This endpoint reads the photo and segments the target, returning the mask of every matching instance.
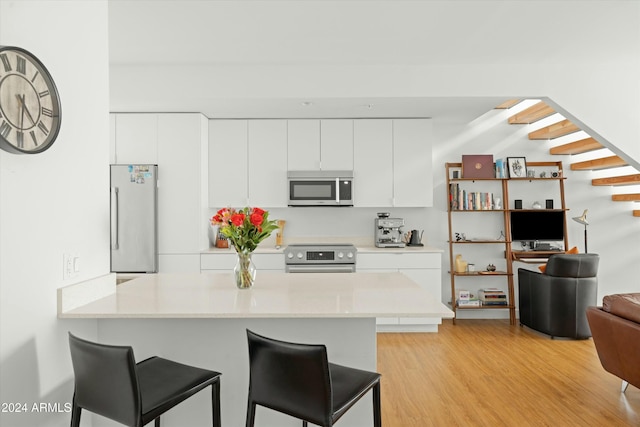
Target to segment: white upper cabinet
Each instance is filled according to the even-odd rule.
[[[392,160],[393,152],[392,129],[392,119],[355,119],[354,125],[354,207],[387,207],[393,205],[393,181]]]
[[[158,114],[158,135],[157,146],[159,186],[158,193],[158,228],[159,254],[180,254],[197,252],[208,246],[207,239],[207,178],[206,162],[208,122],[202,114]]]
[[[355,119],[354,125],[354,207],[427,207],[433,205],[432,160],[432,125],[430,119]]]
[[[248,203],[248,120],[209,120],[209,150],[208,157],[209,179],[209,206],[214,208],[231,207],[245,207]]]
[[[300,120],[287,120],[288,134],[288,170],[353,170],[353,119],[347,119],[300,119]]]
[[[393,121],[393,182],[394,206],[401,207],[428,207],[433,206],[433,182],[432,159],[432,123],[430,119],[399,119]]]
[[[248,152],[249,202],[251,206],[257,206],[263,208],[286,207],[288,202],[287,193],[287,120],[249,120],[248,125]]]
[[[115,144],[115,164],[157,164],[158,114],[150,114],[146,113],[136,114],[115,114],[115,137],[113,140]]]
[[[321,158],[320,143],[320,120],[315,120],[302,119],[300,120],[287,120],[287,132],[288,170],[319,170]]]
[[[109,138],[110,136],[109,143],[109,164],[116,164],[116,114],[109,114]]]
[[[320,121],[321,149],[321,169],[326,170],[353,170],[354,166],[354,140],[353,119],[328,119]]]

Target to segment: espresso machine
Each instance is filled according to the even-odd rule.
[[[390,213],[378,213],[378,216],[375,220],[375,246],[385,248],[400,248],[405,247],[405,243],[402,240],[403,234],[401,229],[404,225],[404,219],[400,218],[390,218]]]

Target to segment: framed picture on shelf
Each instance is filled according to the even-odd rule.
[[[527,178],[527,172],[526,157],[507,157],[507,166],[509,178]]]

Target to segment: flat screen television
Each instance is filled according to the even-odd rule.
[[[532,211],[524,210],[522,211],[512,211],[510,214],[511,236],[513,241],[562,241],[564,237],[565,211]]]

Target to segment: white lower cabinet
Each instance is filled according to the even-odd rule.
[[[225,271],[230,272],[236,264],[237,260],[237,255],[232,251],[227,252],[200,254],[200,271],[203,272]],[[284,262],[284,256],[280,253],[275,253],[271,254],[265,253],[253,253],[252,258],[259,275],[260,270],[267,271],[279,271],[284,272],[285,267]]]
[[[434,296],[437,300],[441,302],[441,253],[433,252],[408,253],[404,252],[391,252],[387,253],[358,253],[357,264],[357,271],[380,272],[401,272],[414,281]],[[378,331],[387,332],[399,332],[414,331],[437,332],[437,325],[441,323],[440,318],[392,318],[378,318],[376,322],[378,326]]]
[[[164,273],[180,273],[184,274],[193,273],[200,273],[200,254],[195,253],[193,254],[159,254],[159,272]]]

